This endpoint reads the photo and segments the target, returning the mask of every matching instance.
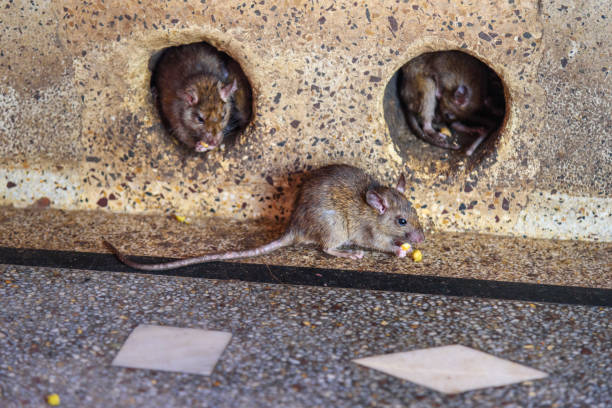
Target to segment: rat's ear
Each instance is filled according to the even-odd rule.
[[[404,174],[402,173],[399,178],[396,186],[396,190],[403,194],[405,192],[406,182]]]
[[[197,91],[194,87],[189,87],[184,90],[183,94],[183,98],[188,104],[192,106],[198,103],[198,96]]]
[[[457,105],[462,106],[466,104],[467,102],[469,92],[468,88],[464,85],[459,85],[456,89],[454,93],[454,100]]]
[[[373,190],[368,190],[366,194],[366,200],[369,205],[377,211],[381,215],[385,213],[388,207],[388,203],[385,197],[377,192]]]
[[[225,102],[227,102],[231,97],[237,89],[237,82],[235,79],[232,84],[224,85],[220,82],[218,84],[219,91],[221,99]]]

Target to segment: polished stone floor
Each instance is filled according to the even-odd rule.
[[[606,307],[429,295],[402,292],[347,289],[129,273],[6,265],[0,265],[0,392],[2,407],[45,406],[45,395],[57,393],[65,407],[129,407],[136,406],[159,407],[413,407],[608,407],[612,405],[612,308]],[[548,378],[447,395],[357,364],[351,360],[377,355],[453,344],[459,344],[548,373]],[[142,324],[217,330],[232,333],[232,338],[210,376],[117,367],[110,365],[132,330]]]

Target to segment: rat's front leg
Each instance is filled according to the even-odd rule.
[[[484,134],[488,134],[488,130],[482,126],[472,126],[466,125],[459,121],[453,121],[451,124],[451,129],[464,133],[480,136]]]
[[[392,243],[390,252],[394,253],[397,257],[403,258],[412,253],[414,251],[413,250],[410,244],[406,242],[402,242],[397,240]]]
[[[429,143],[442,148],[457,150],[460,146],[444,134],[434,129],[433,122],[436,115],[436,110],[437,102],[436,95],[438,91],[435,82],[431,79],[429,79],[423,83],[423,97],[420,114],[423,124],[421,138]]]
[[[394,246],[393,248],[393,252],[397,257],[402,258],[406,257],[407,253],[408,252],[404,250],[399,246]]]

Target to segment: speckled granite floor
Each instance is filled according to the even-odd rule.
[[[471,299],[401,293],[260,284],[215,280],[0,265],[0,398],[4,407],[45,406],[44,396],[52,392],[59,393],[64,407],[189,407],[410,407],[608,407],[612,405],[612,308]],[[352,363],[354,358],[449,344],[461,344],[547,372],[546,379],[446,396],[425,388]],[[211,377],[113,367],[109,365],[132,329],[142,323],[229,331],[234,335]]]
[[[434,233],[428,235],[425,243],[418,246],[424,254],[424,262],[418,263],[375,252],[368,252],[362,260],[357,261],[329,257],[313,247],[295,247],[283,249],[268,255],[243,261],[253,263],[409,274],[589,287],[612,288],[612,243],[538,240],[465,233]],[[51,209],[16,209],[0,207],[0,246],[9,247],[95,252],[110,252],[102,243],[102,236],[106,237],[128,254],[172,257],[176,258],[199,255],[210,252],[254,247],[277,237],[282,233],[282,224],[264,220],[243,222],[234,220],[206,219],[193,219],[190,224],[180,223],[171,216],[126,215],[100,211],[88,212],[68,212]]]

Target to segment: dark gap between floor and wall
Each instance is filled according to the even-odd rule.
[[[412,275],[362,271],[226,262],[212,262],[166,271],[137,271],[119,262],[113,254],[0,247],[0,264],[75,269],[197,278],[244,281],[262,283],[302,285],[416,293],[423,294],[556,303],[612,307],[612,290],[608,289],[472,279],[417,275]],[[168,258],[148,257],[132,257],[135,261],[155,263],[172,260]]]

